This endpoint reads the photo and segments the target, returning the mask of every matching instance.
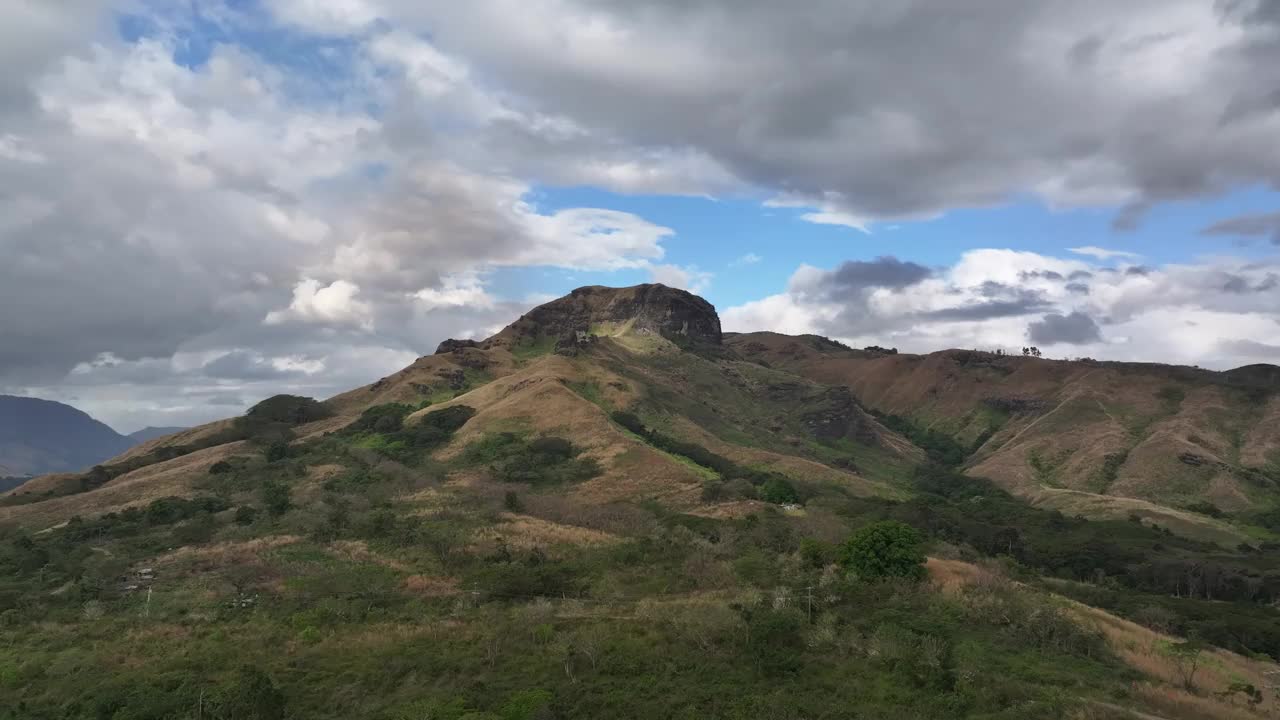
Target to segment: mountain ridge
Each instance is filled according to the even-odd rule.
[[[0,463],[8,467],[8,472],[15,475],[34,475],[52,472],[78,471],[116,456],[132,445],[133,441],[80,410],[64,403],[36,398],[0,395]]]

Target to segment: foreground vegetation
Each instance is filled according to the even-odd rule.
[[[0,528],[0,718],[341,718],[506,720],[591,717],[680,718],[1124,718],[1120,706],[1161,708],[1167,718],[1258,717],[1276,708],[1273,689],[1241,676],[1210,685],[1210,645],[1254,656],[1280,657],[1280,566],[1257,548],[1219,548],[1136,522],[1093,522],[1036,509],[949,466],[958,450],[939,438],[925,439],[932,460],[911,476],[907,501],[852,496],[837,484],[822,484],[748,467],[619,412],[611,419],[642,442],[707,471],[704,503],[746,503],[742,512],[691,514],[652,498],[590,506],[568,498],[575,487],[599,477],[602,467],[570,439],[514,428],[475,435],[453,454],[438,454],[476,414],[463,404],[423,413],[404,403],[376,406],[343,429],[299,441],[291,430],[313,407],[302,399],[277,400],[236,427],[251,450],[212,465],[191,498],[166,498],[33,534],[16,527]],[[1150,646],[1159,671],[1140,667],[1068,598],[1109,609],[1156,630],[1194,639]],[[952,584],[938,568],[971,567],[983,564],[981,579]],[[1158,700],[1175,696],[1190,709],[1175,714]],[[955,561],[926,571],[926,553]]]

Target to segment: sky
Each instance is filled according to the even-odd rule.
[[[658,282],[699,293],[716,305],[726,330],[810,333],[920,353],[952,347],[1013,350],[1036,344],[1047,357],[1155,361],[1221,369],[1280,360],[1280,24],[1278,0],[906,0],[890,3],[850,0],[202,0],[0,0],[0,380],[0,392],[67,401],[126,433],[146,425],[190,425],[236,414],[279,391],[325,397],[395,372],[448,337],[486,337],[531,307],[582,285]]]

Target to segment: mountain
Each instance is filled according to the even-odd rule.
[[[0,464],[8,470],[3,474],[32,475],[53,472],[71,472],[81,470],[115,456],[135,443],[83,412],[65,404],[33,398],[0,395]]]
[[[1276,371],[1267,365],[1220,373],[1168,366],[1056,361],[953,350],[918,356],[877,348],[856,350],[817,336],[723,333],[713,305],[661,284],[627,288],[586,287],[534,309],[488,339],[447,340],[399,372],[325,400],[278,394],[237,417],[151,439],[86,472],[43,475],[0,497],[0,670],[15,717],[624,718],[886,717],[1267,718],[1280,712],[1273,679],[1280,675],[1280,496],[1273,485]],[[95,667],[94,677],[44,671],[48,667]]]
[[[187,429],[184,427],[161,427],[149,426],[129,434],[127,437],[135,444],[141,444],[159,438],[177,433]]]
[[[1266,510],[1280,502],[1280,367],[1257,365],[1224,372],[1155,364],[1056,360],[959,350],[920,355],[849,348],[820,337],[751,333],[729,336],[727,345],[751,360],[823,383],[847,385],[871,411],[893,417],[890,424],[918,435],[931,433],[959,445],[965,470],[1040,504],[1074,514],[1125,516],[1132,513],[1188,528],[1191,523],[1214,535],[1212,515]],[[1188,506],[1203,511],[1198,515],[1184,512]]]

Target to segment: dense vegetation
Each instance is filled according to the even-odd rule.
[[[698,444],[680,440],[646,426],[637,415],[624,411],[615,411],[610,415],[614,422],[661,450],[683,458],[696,465],[711,471],[716,475],[716,480],[707,485],[707,500],[725,499],[731,495],[754,497],[776,504],[798,503],[802,498],[786,476],[778,472],[747,467],[715,453]],[[744,481],[757,490],[748,494],[727,484],[737,480]]]

